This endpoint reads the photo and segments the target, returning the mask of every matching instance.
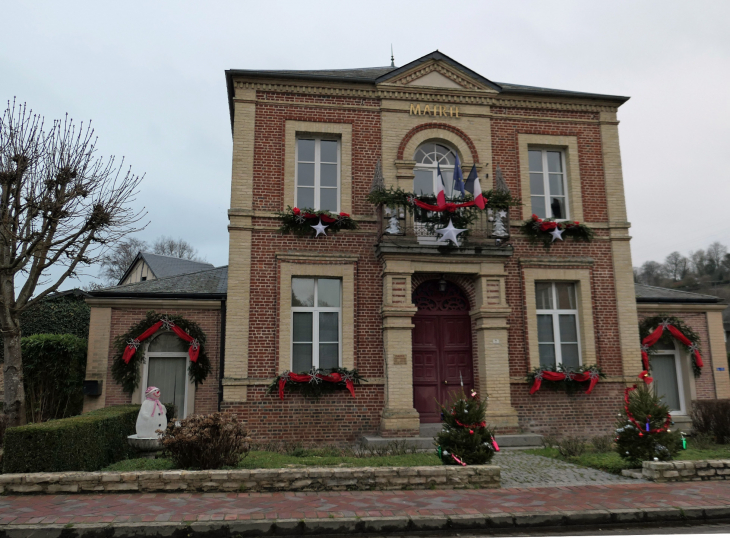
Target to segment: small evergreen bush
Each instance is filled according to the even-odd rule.
[[[479,399],[473,391],[471,397],[467,397],[463,392],[456,392],[447,406],[441,406],[443,417],[443,430],[435,437],[440,449],[442,462],[447,465],[460,465],[454,456],[468,465],[485,464],[490,462],[495,453],[493,445],[493,431],[485,424],[486,402]]]
[[[614,438],[610,436],[596,436],[591,439],[591,444],[595,452],[600,453],[607,453],[612,451],[613,447]]]
[[[570,457],[576,457],[582,455],[586,450],[586,445],[585,441],[577,437],[565,437],[556,444],[560,455],[565,458]]]
[[[3,462],[3,473],[51,472],[74,471],[97,471],[113,463],[127,458],[131,450],[127,441],[127,436],[135,433],[136,421],[139,410],[139,405],[127,405],[102,408],[79,416],[16,427],[8,428],[5,435]]]
[[[29,423],[44,422],[51,419],[58,419],[80,414],[83,406],[83,385],[86,367],[87,341],[72,334],[39,334],[21,338],[21,347],[23,362],[24,385],[26,397],[26,416]]]
[[[716,400],[698,400],[693,402],[691,416],[694,433],[712,435],[718,444],[725,444],[730,442],[730,400],[726,399],[718,399]]]
[[[650,388],[643,384],[629,392],[628,411],[638,424],[631,422],[625,408],[620,415],[617,424],[616,450],[623,459],[639,466],[643,461],[652,461],[656,458],[661,461],[671,460],[681,449],[681,436],[680,431],[665,427],[670,410]],[[648,432],[646,427],[649,423]]]
[[[179,426],[169,422],[163,437],[162,442],[166,452],[174,461],[176,468],[219,469],[225,466],[236,466],[243,455],[247,455],[250,449],[251,440],[243,423],[239,422],[234,414],[217,412],[209,415],[194,415],[182,420]]]

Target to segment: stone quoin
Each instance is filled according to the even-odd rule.
[[[229,227],[229,264],[223,268],[190,267],[172,275],[142,280],[143,271],[130,268],[120,286],[92,292],[87,379],[101,382],[101,394],[85,396],[84,410],[128,402],[142,403],[147,385],[160,387],[162,404],[174,403],[178,417],[221,410],[234,412],[246,423],[255,442],[282,440],[345,445],[365,435],[416,437],[422,424],[440,422],[436,401],[443,401],[463,383],[488,399],[487,422],[502,434],[600,435],[612,431],[625,386],[637,383],[641,365],[638,322],[646,316],[669,315],[683,319],[699,335],[705,366],[695,379],[685,349],[668,339],[654,355],[656,382],[667,392],[676,422],[684,423],[693,399],[730,398],[720,301],[714,297],[634,284],[618,132],[618,109],[629,98],[493,82],[437,51],[399,67],[303,71],[231,69],[225,72],[233,143]],[[466,180],[474,169],[484,194],[501,184],[523,204],[477,211],[468,226],[456,221],[465,210],[452,212],[460,246],[444,239],[408,205],[368,203],[370,189],[391,188],[435,199],[442,178],[448,201],[462,202],[454,173],[457,157]],[[130,395],[111,376],[116,339],[142,320],[149,309],[197,323],[206,336],[205,349],[213,371],[197,386],[187,378],[188,345],[166,329],[139,344],[141,386]],[[355,387],[355,398],[346,390],[327,392],[315,400],[286,389],[283,399],[267,390],[275,377],[287,371],[301,373],[316,368],[356,370],[366,381]],[[605,375],[590,394],[541,390],[530,396],[526,375],[536,367],[598,365]],[[580,242],[558,237],[547,248],[530,240],[520,227],[534,215],[564,223],[580,222],[594,231],[592,241]],[[295,209],[328,210],[334,219],[352,218],[358,228],[338,230],[324,218],[324,234],[281,234],[281,213]],[[476,187],[473,178],[464,185],[469,197]]]

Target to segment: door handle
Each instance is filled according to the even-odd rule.
[[[448,384],[448,381],[446,380],[444,380],[444,384]]]

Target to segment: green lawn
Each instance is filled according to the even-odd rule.
[[[631,465],[625,461],[615,452],[601,453],[591,452],[587,452],[579,456],[563,458],[559,453],[558,448],[543,448],[524,451],[527,453],[558,459],[586,467],[594,468],[619,475],[622,469],[636,468],[636,465]],[[714,445],[706,449],[691,448],[691,439],[688,439],[688,450],[681,450],[674,459],[678,461],[687,460],[718,459],[730,459],[730,445]]]
[[[339,456],[320,450],[301,450],[298,456],[262,451],[251,451],[248,456],[239,463],[238,468],[245,469],[254,469],[317,466],[363,467],[368,466],[376,467],[389,466],[432,466],[441,464],[435,452],[388,456],[361,457],[347,456]],[[154,459],[141,458],[120,461],[101,470],[106,471],[116,471],[120,472],[144,470],[169,470],[174,468],[171,460],[166,458]]]

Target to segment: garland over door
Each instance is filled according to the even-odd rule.
[[[461,389],[462,380],[465,392],[473,388],[473,377],[471,325],[468,300],[460,289],[452,283],[447,283],[445,291],[440,291],[438,281],[433,280],[421,284],[413,293],[413,302],[419,309],[413,320],[415,327],[413,331],[413,381],[414,407],[419,412],[421,423],[437,422],[441,420],[438,402],[445,403],[449,398],[450,393]]]

